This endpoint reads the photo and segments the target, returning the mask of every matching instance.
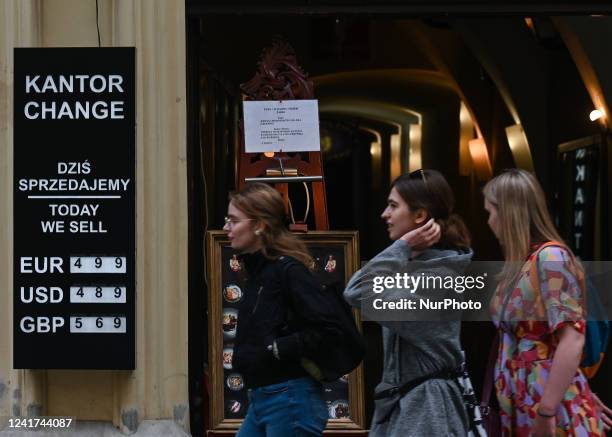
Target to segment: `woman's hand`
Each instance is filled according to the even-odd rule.
[[[534,437],[555,437],[556,431],[556,417],[545,417],[537,415],[534,422],[534,427],[531,434]]]
[[[604,426],[604,431],[609,432],[612,428],[612,410],[604,404],[598,396],[594,393],[591,393],[596,407],[602,419]]]
[[[440,239],[441,233],[440,225],[432,218],[426,224],[403,235],[400,239],[406,242],[414,251],[422,251],[437,243]]]
[[[566,325],[555,331],[559,341],[553,359],[548,378],[544,386],[543,394],[538,407],[538,411],[544,414],[552,414],[556,412],[576,374],[580,361],[584,344],[584,334],[581,333],[572,326]],[[555,418],[542,417],[538,414],[535,419],[533,432],[536,437],[555,436]]]

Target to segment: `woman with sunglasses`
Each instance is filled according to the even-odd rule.
[[[605,413],[611,412],[591,393],[588,381],[579,368],[585,335],[584,291],[578,278],[583,274],[582,268],[556,230],[547,207],[544,193],[536,178],[527,171],[512,168],[488,182],[483,190],[489,226],[501,244],[506,262],[500,276],[500,283],[489,307],[499,331],[500,343],[495,374],[495,385],[500,407],[502,436],[530,437],[575,436],[594,437],[603,435],[603,424],[596,406],[601,407]]]
[[[402,175],[393,182],[382,217],[386,224],[392,244],[380,253],[352,277],[344,293],[346,300],[355,307],[362,309],[364,316],[382,325],[384,360],[382,380],[375,390],[376,405],[370,435],[378,437],[467,436],[471,431],[470,415],[464,404],[463,354],[460,342],[460,319],[448,320],[443,311],[434,311],[426,314],[412,311],[377,313],[373,310],[374,300],[381,298],[386,304],[402,302],[406,298],[412,301],[439,297],[442,292],[438,290],[411,289],[401,288],[396,283],[382,291],[375,286],[382,282],[379,278],[395,278],[406,274],[413,277],[428,276],[454,277],[463,273],[471,259],[470,236],[461,218],[453,213],[454,197],[451,188],[442,174],[434,170],[418,170],[413,173]]]
[[[231,195],[225,227],[232,248],[241,253],[240,257],[248,275],[244,298],[238,310],[237,330],[231,367],[243,376],[248,393],[249,404],[246,417],[238,433],[238,437],[320,436],[325,428],[328,416],[322,385],[313,377],[319,370],[311,359],[324,352],[328,341],[338,340],[341,329],[333,305],[326,304],[326,296],[309,270],[312,260],[304,243],[289,231],[285,223],[285,209],[282,197],[275,189],[265,184],[255,183]]]

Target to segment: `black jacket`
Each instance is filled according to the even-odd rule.
[[[246,387],[253,388],[278,383],[283,381],[308,375],[301,364],[301,357],[314,357],[325,353],[327,339],[337,339],[342,331],[332,306],[325,303],[328,298],[310,271],[301,263],[289,257],[273,260],[268,259],[260,252],[240,256],[245,262],[247,276],[245,297],[238,310],[237,332],[234,347],[232,367],[243,375]],[[268,348],[275,340],[278,348],[279,359],[275,358],[272,351]]]

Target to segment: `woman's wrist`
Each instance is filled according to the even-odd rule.
[[[412,247],[411,241],[411,237],[406,234],[404,234],[401,238],[400,236],[400,241],[403,241],[407,246]]]
[[[556,416],[556,409],[548,408],[540,406],[537,410],[537,415],[544,418],[551,418]]]

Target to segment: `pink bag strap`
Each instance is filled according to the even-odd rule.
[[[538,277],[538,264],[537,260],[540,253],[544,248],[554,246],[563,248],[567,248],[564,244],[554,241],[550,241],[540,245],[530,256],[529,259],[531,263],[529,277],[531,285],[538,295],[540,294],[540,285]]]
[[[532,287],[536,294],[536,300],[541,300],[541,289],[538,271],[538,257],[540,253],[544,248],[553,246],[555,247],[559,247],[566,250],[574,263],[578,262],[577,261],[574,255],[566,245],[562,243],[554,241],[550,241],[540,245],[536,251],[530,255],[529,260],[531,263],[529,274],[529,279]],[[581,270],[578,270],[576,277],[584,295],[584,297],[586,303],[586,288],[585,277]]]

